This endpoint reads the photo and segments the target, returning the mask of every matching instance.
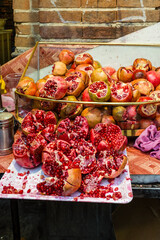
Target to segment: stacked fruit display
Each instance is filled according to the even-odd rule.
[[[74,53],[70,50],[64,49],[59,53],[59,61],[57,61],[53,64],[52,73],[40,79],[35,83],[33,79],[26,77],[22,78],[17,87],[17,91],[24,94],[43,98],[59,100],[64,100],[64,103],[56,103],[52,101],[38,100],[34,100],[32,108],[36,108],[45,110],[49,110],[57,112],[59,118],[65,119],[66,117],[72,119],[79,115],[81,115],[87,118],[90,128],[94,127],[98,122],[110,122],[118,124],[123,129],[135,129],[144,128],[153,123],[160,127],[159,104],[147,103],[147,102],[160,100],[160,67],[154,67],[149,59],[139,58],[135,59],[131,66],[120,67],[117,70],[110,66],[102,67],[100,63],[94,59],[89,53],[84,53],[74,57]],[[113,107],[102,107],[102,102],[108,102],[119,103],[119,106],[113,104]],[[124,102],[130,103],[128,107],[122,106]],[[133,104],[136,102],[144,102],[144,104]],[[83,104],[83,101],[91,103],[89,104]],[[76,102],[80,100],[80,104]]]
[[[120,175],[126,166],[127,158],[123,153],[124,150],[127,144],[127,137],[122,135],[120,127],[114,124],[98,123],[95,127],[90,130],[86,117],[78,116],[72,121],[68,118],[66,118],[57,123],[56,115],[51,111],[47,111],[36,109],[34,109],[26,115],[21,124],[22,132],[21,136],[13,143],[13,150],[14,158],[19,165],[25,168],[34,168],[41,164],[44,176],[42,181],[37,184],[37,189],[41,194],[54,195],[70,195],[79,189],[83,194],[87,194],[90,196],[105,197],[105,188],[99,186],[103,178],[114,178]],[[121,197],[121,194],[116,196]]]

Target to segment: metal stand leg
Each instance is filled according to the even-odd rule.
[[[13,240],[19,240],[21,239],[20,234],[20,228],[19,217],[18,204],[18,200],[14,199],[12,199],[10,200],[11,214],[12,220],[13,236]]]

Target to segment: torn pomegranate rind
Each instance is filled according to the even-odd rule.
[[[127,158],[124,154],[120,154],[116,152],[112,152],[112,156],[109,151],[101,151],[98,155],[97,160],[100,166],[100,169],[104,171],[105,171],[105,173],[104,177],[107,178],[115,178],[119,176],[121,174],[125,167],[127,163]]]
[[[37,184],[37,188],[40,193],[42,194],[58,196],[68,196],[77,191],[79,188],[81,184],[81,173],[80,169],[70,169],[67,171],[67,175],[66,177],[58,178],[56,176],[54,177],[49,177],[45,179],[46,180],[42,182]]]

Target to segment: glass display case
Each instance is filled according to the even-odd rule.
[[[121,44],[109,43],[71,43],[41,42],[37,42],[29,59],[20,81],[25,77],[31,77],[36,83],[39,79],[43,79],[46,75],[52,74],[52,69],[54,62],[59,61],[59,56],[60,52],[64,49],[68,49],[74,52],[75,56],[81,53],[88,53],[92,56],[94,60],[99,62],[104,69],[107,66],[113,67],[116,71],[120,68],[130,69],[135,59],[142,58],[147,59],[152,63],[152,69],[160,68],[160,62],[159,58],[160,52],[160,46],[153,44],[127,44],[119,43]],[[29,111],[34,108],[38,108],[43,109],[42,105],[44,106],[43,102],[48,103],[48,105],[53,106],[49,110],[57,111],[55,106],[62,103],[73,103],[73,101],[62,99],[57,100],[55,99],[32,96],[21,93],[16,90],[16,117],[20,122]],[[87,103],[91,107],[96,107],[104,111],[107,107],[110,115],[113,115],[113,108],[118,107],[122,107],[126,109],[129,106],[135,106],[135,109],[138,109],[142,105],[148,108],[156,108],[157,116],[159,113],[159,101],[158,97],[145,100],[141,101],[134,100],[126,102],[115,102],[108,100],[104,102],[95,102],[82,101],[81,97],[80,95],[74,103],[78,105],[82,105],[84,109]],[[121,123],[117,123],[122,129],[124,135],[131,136],[138,136],[142,131],[144,127],[135,124],[133,119],[131,119],[132,123],[128,126],[125,121],[121,120]],[[143,122],[143,126],[145,126],[144,122],[147,122],[150,118],[151,122],[150,123],[154,122],[155,116],[153,117],[140,116],[138,119],[138,124],[142,118],[147,120]],[[154,87],[146,93],[146,95],[141,94],[140,96],[148,96],[157,89]],[[139,88],[144,89],[145,91],[146,86],[142,84]],[[129,84],[133,86],[132,81]],[[69,68],[72,66],[68,66],[68,70]]]

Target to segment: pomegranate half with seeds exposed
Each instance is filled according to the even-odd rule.
[[[37,189],[38,189],[40,193],[44,194],[53,195],[70,195],[74,192],[77,191],[80,186],[81,182],[81,170],[77,167],[73,168],[72,161],[75,158],[76,154],[75,150],[71,148],[71,146],[68,142],[61,140],[54,140],[56,141],[50,143],[45,147],[43,152],[42,155],[42,163],[43,161],[42,169],[45,175],[50,176],[50,178],[46,178],[42,183],[37,184]]]
[[[65,76],[68,77],[69,76],[76,75],[82,79],[85,85],[85,87],[87,87],[89,82],[89,78],[88,74],[84,71],[83,70],[79,70],[77,71],[73,69],[69,69]]]
[[[50,111],[46,112],[42,110],[34,109],[26,115],[23,120],[21,124],[21,126],[23,133],[27,134],[26,135],[30,133],[38,133],[44,129],[53,125],[54,130],[55,128],[54,126],[56,125],[57,121],[56,117],[54,113]]]
[[[105,172],[104,177],[107,178],[114,178],[120,175],[124,169],[127,163],[127,157],[123,154],[113,150],[105,150],[100,152],[99,152],[97,157],[97,161],[100,167],[98,168],[102,169],[100,170]]]
[[[103,81],[97,81],[89,85],[88,90],[90,98],[94,101],[100,102],[107,101],[109,100],[111,92],[109,85]]]
[[[132,98],[132,86],[131,88],[130,84],[121,82],[119,82],[111,84],[110,88],[111,90],[111,98],[110,98],[112,102],[130,102]]]
[[[94,67],[90,64],[82,64],[78,65],[75,69],[76,71],[80,71],[78,70],[86,72],[90,79],[92,73],[94,69]]]
[[[40,134],[36,135],[37,134],[28,134],[30,135],[26,136],[23,135],[14,142],[12,148],[13,148],[13,152],[14,158],[19,165],[25,168],[34,168],[39,165],[41,164],[42,160],[41,155],[42,157],[42,152],[44,148],[47,144],[47,142],[44,137]]]
[[[55,176],[56,177],[48,177],[42,182],[37,184],[37,188],[40,193],[42,194],[58,196],[68,196],[77,191],[79,188],[81,184],[81,173],[80,169],[76,169],[69,169],[62,175],[60,179]]]
[[[71,95],[77,97],[78,97],[85,88],[85,85],[83,80],[82,79],[82,78],[75,74],[76,75],[71,75],[65,78],[66,81],[68,85],[68,88],[66,93],[68,94],[66,95]]]
[[[146,118],[150,118],[154,119],[156,115],[157,109],[157,105],[153,103],[154,104],[150,103],[152,104],[142,104],[138,106],[137,110],[138,114],[140,114],[141,117]],[[141,97],[136,101],[138,102],[142,102],[153,101],[153,98],[148,96],[144,96],[146,97]]]
[[[122,152],[126,147],[127,145],[127,137],[122,135],[122,133],[120,127],[116,125],[111,123],[111,124],[98,123],[95,127],[96,128],[91,129],[90,134],[90,138],[92,143],[96,148],[98,152],[105,150],[109,150],[113,149],[113,150]]]
[[[79,140],[74,142],[74,148],[76,152],[76,156],[77,155],[73,160],[72,165],[73,163],[74,168],[80,168],[82,174],[86,174],[92,171],[93,169],[96,165],[96,158],[95,153],[96,155],[96,149],[92,144],[92,143],[87,141],[82,138],[82,139]]]
[[[90,194],[91,197],[100,197],[99,194],[96,194],[98,189],[100,189],[100,184],[103,178],[104,178],[105,173],[106,172],[97,168],[99,167],[95,167],[92,172],[91,172],[88,174],[82,176],[82,181],[80,189],[81,192],[86,194]]]
[[[86,118],[81,116],[77,116],[73,122],[68,118],[65,119],[60,122],[57,128],[56,135],[58,139],[61,139],[71,143],[74,145],[75,140],[78,140],[82,138],[86,139],[89,133],[89,126]]]
[[[65,96],[68,89],[68,85],[65,79],[59,76],[50,76],[47,80],[43,87],[43,91],[44,97],[55,99],[60,99],[64,97]]]

